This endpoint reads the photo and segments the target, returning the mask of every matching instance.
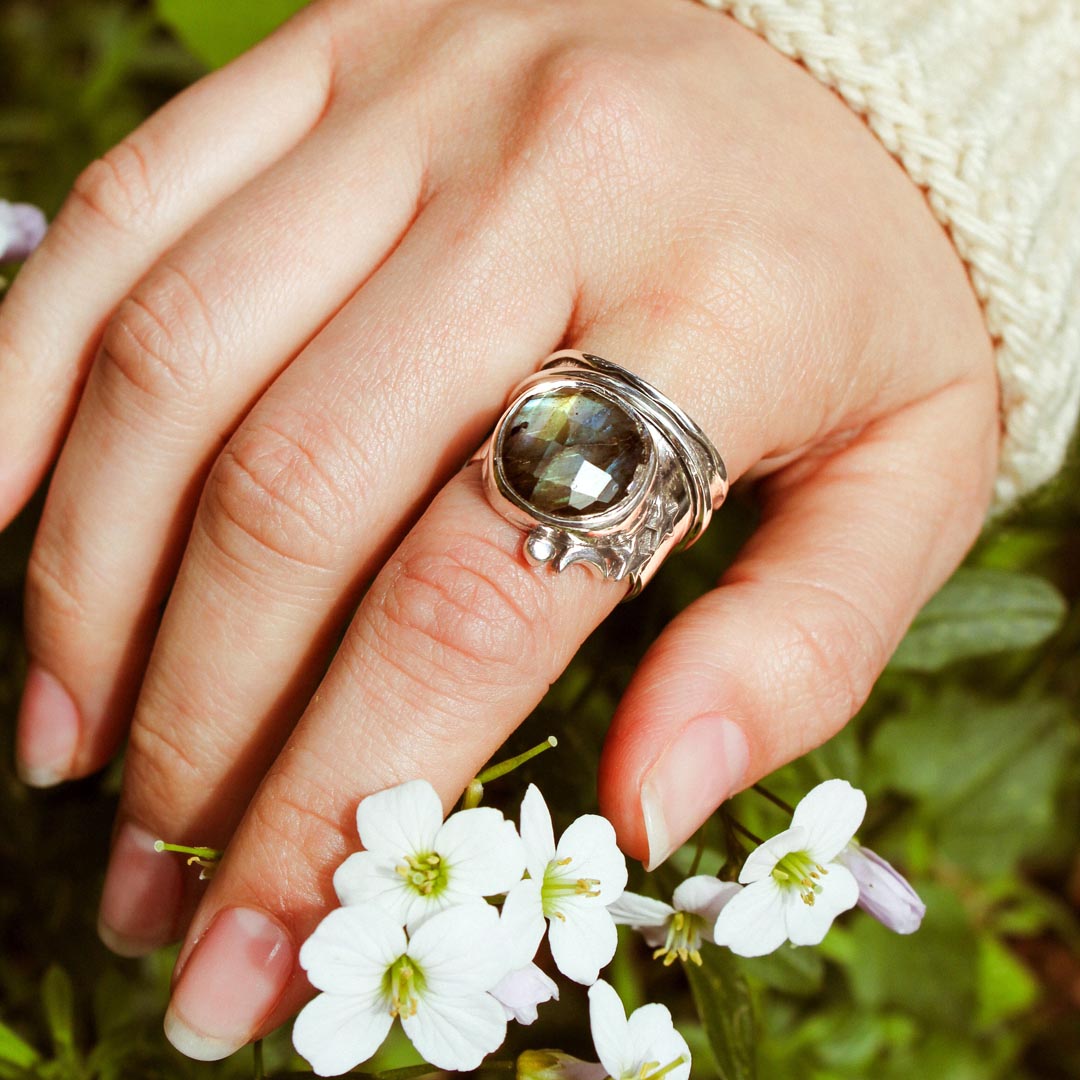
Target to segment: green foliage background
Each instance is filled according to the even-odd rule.
[[[695,1050],[695,1077],[827,1080],[850,1078],[968,1080],[1080,1077],[1080,607],[1080,474],[1076,453],[1051,489],[983,537],[965,568],[925,610],[858,718],[829,744],[771,778],[771,788],[793,803],[817,780],[840,774],[867,790],[872,807],[861,838],[908,871],[930,911],[918,936],[902,939],[857,912],[842,919],[819,949],[790,950],[744,963],[712,949],[703,970],[663,969],[627,936],[610,973],[627,1004],[667,1001]],[[96,940],[95,912],[118,784],[118,769],[51,793],[30,793],[14,779],[10,746],[25,661],[20,630],[21,582],[41,497],[0,538],[0,966],[0,1078],[198,1077],[251,1075],[250,1051],[218,1065],[193,1064],[172,1051],[159,1032],[173,954],[136,962],[112,958]],[[156,8],[130,0],[7,0],[0,13],[0,196],[36,201],[53,213],[78,170],[209,65],[223,63],[299,6],[298,0],[158,0]],[[710,584],[753,525],[753,508],[735,499],[704,543],[665,568],[659,581],[597,632],[511,746],[522,748],[555,731],[562,746],[488,793],[511,809],[527,779],[536,777],[565,816],[593,807],[596,759],[604,728],[635,661],[666,620]],[[513,1050],[545,1044],[589,1056],[582,995],[567,989],[561,1004],[542,1011],[542,1026],[515,1031]],[[735,799],[734,812],[760,834],[784,827],[783,814],[751,792]],[[706,830],[705,870],[716,870],[724,860],[725,831],[719,818]],[[281,1032],[266,1047],[269,1070],[302,1069]],[[410,1064],[409,1048],[393,1043],[374,1065],[382,1069]]]

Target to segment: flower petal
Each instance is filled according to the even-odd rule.
[[[691,912],[705,920],[705,927],[700,931],[704,941],[713,942],[712,932],[719,914],[731,899],[743,890],[743,886],[735,882],[723,881],[704,875],[700,875],[687,879],[676,888],[673,901],[677,909]]]
[[[393,1021],[389,1008],[380,995],[356,996],[323,993],[318,995],[301,1010],[294,1023],[292,1035],[294,1047],[319,1076],[336,1076],[346,1072],[368,1059],[376,1052],[388,1033]]]
[[[443,821],[442,804],[432,785],[427,780],[414,780],[403,783],[368,796],[360,802],[357,812],[357,826],[360,839],[365,849],[399,861],[405,854],[426,853],[434,850],[435,837]]]
[[[501,1004],[488,993],[475,993],[459,997],[445,997],[431,993],[429,986],[422,996],[414,1015],[402,1018],[403,1028],[417,1050],[426,1061],[442,1069],[465,1071],[476,1069],[486,1055],[501,1046],[505,1038],[507,1021]]]
[[[437,996],[461,995],[490,990],[510,969],[510,954],[496,909],[481,899],[474,899],[433,915],[415,930],[409,942],[408,953],[423,972],[426,991]]]
[[[361,907],[345,907],[331,911],[299,949],[299,964],[307,973],[309,981],[318,989],[338,994],[363,995],[380,991],[383,975],[388,967],[406,951],[406,938],[401,926],[389,915],[379,907],[365,905]]]
[[[685,1040],[674,1028],[669,1010],[661,1004],[650,1003],[638,1008],[629,1016],[627,1024],[627,1046],[626,1055],[630,1060],[630,1068],[636,1076],[647,1063],[657,1063],[660,1067],[664,1067],[681,1058],[681,1063],[664,1076],[678,1080],[688,1080],[691,1063],[691,1054]]]
[[[749,957],[765,955],[774,951],[785,941],[787,936],[783,900],[779,886],[770,878],[766,877],[747,886],[726,904],[717,919],[713,932],[715,944],[727,946],[738,955]]]
[[[607,1071],[608,1076],[620,1080],[630,1063],[627,1056],[627,1031],[628,1025],[624,1007],[617,993],[611,985],[603,980],[598,980],[589,989],[590,1028],[595,1048],[601,1063]]]
[[[571,862],[559,870],[559,876],[572,879],[585,878],[599,880],[599,902],[606,906],[614,902],[624,891],[627,881],[626,857],[618,848],[614,828],[607,819],[599,815],[587,814],[579,817],[570,824],[559,839],[555,854],[556,859],[570,858]]]
[[[44,212],[36,206],[24,203],[12,203],[0,198],[0,263],[25,260],[41,244],[48,226]]]
[[[396,863],[384,855],[369,851],[361,851],[349,856],[342,862],[333,875],[333,885],[341,905],[351,906],[374,901],[400,923],[405,924],[411,902],[416,893],[395,870]]]
[[[819,784],[805,795],[795,809],[791,825],[806,829],[808,836],[806,849],[814,860],[822,864],[832,861],[850,841],[860,826],[865,815],[867,803],[865,794],[844,780],[832,779]]]
[[[524,1025],[531,1025],[538,1017],[538,1006],[548,1001],[559,998],[558,985],[540,968],[532,962],[513,971],[502,978],[490,993],[503,1007],[508,1019],[513,1019]]]
[[[621,896],[608,906],[608,910],[617,925],[627,925],[637,929],[663,926],[674,913],[675,907],[662,901],[636,893],[624,891]]]
[[[806,904],[795,889],[783,889],[787,902],[785,906],[785,923],[788,938],[796,945],[817,945],[822,941],[837,915],[855,906],[859,896],[858,884],[852,873],[836,862],[827,867],[827,874],[821,878],[821,891],[815,894],[813,906]]]
[[[532,962],[546,930],[546,923],[543,913],[541,894],[541,882],[532,878],[522,880],[508,892],[502,906],[500,919],[504,932],[504,938],[509,950],[509,961],[512,969],[523,967]]]
[[[491,807],[478,807],[452,814],[439,830],[435,839],[435,849],[448,862],[448,888],[458,895],[465,894],[487,896],[506,892],[521,879],[525,869],[525,849],[513,823],[505,819],[501,812]]]
[[[589,907],[577,906],[566,911],[564,918],[550,919],[549,942],[552,956],[559,970],[567,977],[584,985],[589,985],[596,981],[600,969],[608,964],[614,955],[617,944],[617,930],[611,916],[604,906]]]
[[[777,834],[764,842],[749,855],[739,874],[739,883],[750,884],[769,876],[779,860],[786,855],[796,851],[805,850],[808,842],[808,834],[806,829],[793,827]]]
[[[523,798],[520,815],[520,834],[525,847],[527,869],[530,875],[538,880],[542,880],[546,867],[555,854],[555,844],[551,816],[545,801],[536,785],[530,784]]]
[[[853,841],[838,857],[837,861],[851,871],[859,886],[859,907],[894,932],[908,934],[915,932],[920,926],[926,910],[925,904],[911,885],[889,862],[872,850]]]

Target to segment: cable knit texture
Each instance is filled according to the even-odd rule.
[[[729,13],[841,94],[928,195],[929,203],[967,264],[995,344],[1002,394],[1004,437],[995,506],[999,510],[1053,476],[1061,466],[1080,407],[1080,0],[702,0],[706,5]]]

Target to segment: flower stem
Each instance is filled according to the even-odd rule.
[[[264,1080],[265,1076],[265,1072],[263,1056],[263,1044],[261,1038],[253,1042],[253,1076],[254,1080]]]
[[[790,815],[794,815],[794,808],[784,800],[760,784],[753,784],[752,789],[756,792]]]
[[[154,844],[154,850],[158,852],[171,852],[189,855],[195,858],[211,862],[221,861],[223,852],[207,847],[196,847],[167,843],[158,839]]]
[[[558,745],[558,739],[553,735],[536,746],[514,757],[499,763],[483,771],[475,778],[481,784],[486,784],[507,774],[542,753]]]
[[[744,826],[734,818],[730,818],[730,823],[733,828],[754,843],[760,846],[764,841],[759,837]]]
[[[703,857],[706,845],[706,826],[704,823],[700,828],[697,835],[697,841],[694,856],[689,870],[688,877],[692,877],[697,874]]]

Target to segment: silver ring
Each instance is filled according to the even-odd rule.
[[[638,594],[670,553],[690,546],[698,539],[725,498],[728,486],[725,464],[709,438],[687,414],[643,378],[602,357],[565,349],[549,356],[538,371],[517,385],[493,432],[471,460],[482,462],[484,488],[494,509],[525,531],[524,556],[532,566],[551,565],[558,572],[578,562],[608,579],[629,582],[626,600]]]

